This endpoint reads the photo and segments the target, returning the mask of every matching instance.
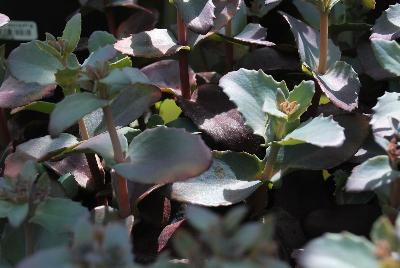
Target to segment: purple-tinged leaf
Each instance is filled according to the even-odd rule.
[[[299,59],[297,55],[293,55],[286,53],[284,53],[274,48],[270,47],[264,47],[253,51],[243,57],[237,65],[243,68],[251,70],[252,69],[256,70],[261,69],[266,73],[273,71],[279,71],[283,70],[292,71],[300,71],[300,67],[298,63]]]
[[[75,154],[66,157],[59,161],[49,161],[45,164],[50,167],[57,175],[62,176],[70,172],[74,177],[79,186],[85,189],[90,189],[94,186],[91,177],[91,173],[87,163],[85,155],[81,154]]]
[[[210,151],[199,136],[193,135],[181,129],[168,128],[164,127],[156,127],[145,131],[134,138],[129,147],[127,155],[127,162],[115,165],[113,168],[122,176],[133,181],[147,184],[158,183],[165,183],[183,180],[196,176],[207,170],[211,163],[212,156]]]
[[[169,243],[169,242],[174,235],[181,227],[183,225],[186,223],[186,219],[183,219],[168,225],[163,229],[158,238],[158,252],[162,252],[167,246]]]
[[[141,69],[141,70],[149,79],[153,84],[159,87],[164,91],[171,91],[176,95],[181,96],[181,88],[179,68],[179,62],[175,60],[161,60],[147,66]],[[195,73],[189,66],[189,82],[192,87],[196,86]]]
[[[231,72],[222,77],[219,84],[223,89],[224,93],[228,95],[230,100],[234,102],[238,108],[239,112],[243,115],[246,125],[250,127],[254,133],[262,137],[267,141],[266,127],[268,121],[267,114],[275,117],[284,118],[288,116],[279,109],[279,103],[285,100],[289,96],[289,91],[284,81],[279,82],[275,81],[273,77],[265,74],[261,69],[257,71],[253,70],[239,69],[240,70]]]
[[[240,180],[230,166],[222,160],[218,159],[214,159],[213,163],[209,170],[198,176],[182,182],[176,182],[167,186],[166,191],[167,196],[174,200],[181,202],[205,206],[217,207],[218,206],[228,206],[242,201],[251,195],[260,185],[260,181],[248,181]]]
[[[13,108],[26,105],[33,101],[41,99],[46,96],[52,93],[56,86],[55,84],[46,85],[42,85],[35,83],[26,83],[16,80],[13,76],[9,76],[3,83],[0,88],[0,107],[5,108]]]
[[[152,30],[156,25],[158,21],[159,15],[158,11],[156,10],[149,12],[145,10],[138,10],[133,13],[130,17],[121,23],[118,27],[116,35],[120,38],[128,37],[129,35]]]
[[[279,13],[286,19],[289,24],[296,41],[301,60],[301,61],[305,63],[313,70],[317,70],[319,63],[319,52],[320,37],[318,31],[299,20],[285,13],[281,12]],[[328,69],[337,61],[341,59],[341,53],[339,48],[329,39],[328,50]]]
[[[100,0],[79,0],[80,4],[83,6],[92,8],[97,10],[101,12],[104,12],[105,8],[110,7],[121,7],[129,9],[141,9],[145,10],[147,9],[137,4],[137,0],[106,0],[108,1]]]
[[[0,13],[0,27],[4,26],[5,25],[10,21],[9,17],[4,14]]]
[[[182,109],[184,114],[192,120],[206,136],[210,137],[214,148],[221,150],[246,151],[250,153],[257,153],[262,140],[259,136],[254,135],[249,127],[245,126],[243,119],[235,106],[223,92],[221,88],[216,85],[206,85],[199,86],[197,91],[193,95],[193,100],[188,100],[180,99],[179,104]]]
[[[165,29],[152,29],[154,30],[142,32],[123,39],[118,41],[114,44],[115,49],[122,53],[130,55],[136,57],[153,58],[157,58],[172,55],[183,49],[188,49],[188,47],[178,45],[175,37],[172,33]]]
[[[214,12],[216,17],[214,20],[214,25],[210,32],[217,32],[229,22],[235,15],[239,10],[243,0],[213,0],[215,7],[215,12]]]
[[[183,20],[189,29],[196,33],[203,34],[207,34],[214,24],[215,14],[214,15],[215,6],[212,0],[174,0],[174,3]]]
[[[322,90],[333,103],[340,108],[348,111],[352,111],[358,107],[358,95],[360,90],[361,84],[358,78],[357,74],[352,67],[352,66],[342,61],[338,61],[323,75],[312,72],[319,85]]]
[[[370,39],[377,39],[394,40],[400,37],[400,22],[398,18],[400,14],[400,4],[394,4],[396,5],[391,5],[388,9],[384,11],[380,17],[376,20],[375,24],[372,29],[372,34]]]

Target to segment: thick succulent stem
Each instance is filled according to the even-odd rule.
[[[225,72],[227,73],[231,71],[232,71],[234,63],[234,47],[232,43],[230,42],[226,42],[225,45]],[[225,35],[229,37],[233,36],[232,35],[232,24],[230,20],[225,27]]]
[[[272,180],[271,179],[274,174],[274,166],[277,159],[278,153],[279,153],[280,145],[274,142],[274,143],[271,144],[268,156],[267,157],[267,161],[263,172],[261,176],[261,180],[266,181]]]
[[[189,74],[188,52],[185,50],[183,50],[179,52],[179,62],[180,74],[181,90],[183,98],[188,99],[190,99],[191,95],[190,89]],[[185,24],[179,12],[177,10],[177,14],[178,36],[178,40],[180,44],[181,45],[185,46],[188,44],[187,39],[187,29]]]
[[[318,73],[321,74],[325,74],[327,66],[328,54],[328,45],[329,25],[329,14],[324,12],[321,12],[320,17],[320,51],[319,60]]]
[[[104,117],[111,140],[114,153],[114,160],[118,163],[124,162],[125,158],[119,138],[115,127],[113,121],[112,111],[110,105],[103,108]],[[127,182],[125,178],[117,174],[116,175],[116,190],[119,206],[119,211],[120,217],[124,218],[128,217],[131,213],[128,190]]]
[[[320,16],[320,51],[318,68],[317,72],[320,74],[324,74],[326,73],[328,57],[328,51],[329,29],[329,13],[321,11]],[[308,109],[307,116],[315,116],[318,112],[318,108],[320,100],[322,93],[321,89],[318,85],[316,88],[316,92],[313,98],[311,107]]]

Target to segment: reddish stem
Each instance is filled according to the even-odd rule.
[[[106,0],[103,1],[104,4],[105,14],[108,26],[109,32],[115,36],[116,36],[117,32],[117,27],[115,18],[114,13],[112,9],[113,8],[107,7],[107,5],[108,1]]]
[[[118,136],[115,126],[114,127],[112,112],[110,106],[103,107],[104,118],[106,122],[108,131],[111,139],[114,153],[114,160],[118,163],[124,162],[125,158]],[[119,206],[119,213],[122,218],[128,217],[131,213],[129,198],[127,182],[125,178],[121,176],[116,173],[115,175],[116,183],[116,189]]]
[[[329,23],[329,15],[326,13],[322,12],[320,16],[320,53],[319,60],[318,73],[321,74],[325,74],[327,66],[328,53]]]
[[[180,71],[181,89],[183,98],[188,99],[190,99],[191,95],[190,88],[189,75],[188,52],[184,50],[183,50],[179,52],[179,65]],[[185,46],[188,44],[187,39],[187,31],[186,26],[179,12],[177,10],[177,18],[178,34],[178,38],[179,44]]]

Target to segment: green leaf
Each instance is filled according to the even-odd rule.
[[[347,111],[352,111],[358,107],[358,97],[361,86],[358,76],[351,65],[342,61],[337,61],[329,68],[327,72],[323,75],[313,72],[313,74],[319,85],[322,90],[331,101],[338,107]]]
[[[56,83],[55,77],[55,73],[59,70],[64,68],[62,64],[54,57],[48,53],[40,49],[37,44],[41,41],[32,41],[27,43],[22,44],[11,52],[8,58],[8,63],[9,69],[12,75],[18,80],[22,81],[26,83],[37,83],[41,85],[48,85]]]
[[[372,241],[376,244],[383,241],[388,242],[392,251],[397,251],[400,247],[400,241],[397,236],[395,228],[391,222],[390,219],[384,216],[381,216],[374,224],[371,231],[371,237]]]
[[[126,67],[121,69],[114,69],[104,78],[100,80],[100,84],[101,83],[107,86],[107,90],[110,96],[114,96],[118,93],[125,89],[130,88],[137,84],[150,84],[149,79],[137,68]]]
[[[285,13],[281,12],[279,13],[286,19],[290,26],[293,34],[295,38],[300,56],[302,62],[306,63],[313,71],[317,70],[319,63],[319,52],[320,37],[318,31],[299,20]],[[341,53],[339,48],[329,39],[328,48],[328,63],[327,65],[328,69],[337,61],[341,59]]]
[[[265,16],[266,14],[277,6],[283,1],[281,0],[254,0],[250,2],[250,7],[248,7],[248,12],[249,16],[255,16],[259,18],[261,18]]]
[[[132,263],[133,256],[132,253],[131,239],[129,235],[127,235],[127,229],[125,225],[118,223],[113,222],[107,225],[105,229],[104,236],[104,247],[106,252],[112,256],[112,251],[118,249],[118,264],[121,264],[121,267],[129,267]]]
[[[240,69],[240,70],[228,73],[228,74],[221,78],[219,86],[223,88],[223,90],[236,105],[243,116],[245,120],[246,125],[253,129],[254,133],[265,138],[265,132],[267,121],[266,113],[281,118],[287,118],[286,114],[280,111],[277,103],[289,95],[289,92],[284,81],[279,83],[273,79],[273,77],[265,74],[262,70],[256,71],[252,71],[244,69]]]
[[[16,149],[16,153],[20,153],[38,161],[41,161],[52,156],[53,156],[70,147],[78,144],[79,142],[75,136],[63,133],[56,138],[52,139],[50,135],[30,140],[24,143],[17,146]]]
[[[81,14],[76,14],[68,21],[63,32],[62,39],[67,42],[65,51],[66,55],[67,55],[73,52],[76,48],[79,42],[81,33]]]
[[[56,107],[52,113],[51,113],[49,125],[49,131],[51,135],[56,136],[60,134],[61,132],[75,124],[75,123],[86,115],[92,112],[109,104],[107,100],[100,99],[91,93],[85,92],[83,93],[78,93],[66,97],[60,102],[56,104]]]
[[[376,268],[380,266],[374,255],[374,248],[373,244],[363,237],[359,237],[349,233],[343,233],[341,234],[327,234],[320,238],[314,240],[306,246],[300,260],[303,267],[308,268],[356,268]]]
[[[46,268],[52,268],[56,267],[71,268],[75,267],[74,263],[74,259],[72,255],[71,255],[66,247],[55,247],[57,248],[52,248],[45,250],[40,251],[31,256],[26,258],[19,264],[18,263],[18,268],[31,268],[35,267]]]
[[[59,233],[70,232],[75,223],[78,218],[89,215],[88,210],[79,203],[73,201],[69,199],[55,198],[48,198],[48,199],[39,204],[36,209],[34,215],[30,220],[30,222],[40,225],[49,231],[55,233]]]
[[[376,3],[376,1],[374,0],[362,0],[363,5],[367,8],[370,9],[375,9]]]
[[[160,105],[159,113],[160,115],[163,119],[165,123],[166,124],[167,124],[179,118],[179,117],[182,112],[181,108],[178,106],[177,106],[175,101],[171,99],[167,99],[163,101],[162,101]]]
[[[51,114],[55,107],[55,104],[53,103],[42,101],[34,101],[27,105],[13,109],[11,112],[11,114],[15,114],[22,111],[33,111],[42,113],[47,114]]]
[[[90,36],[88,42],[88,48],[90,53],[91,53],[102,47],[109,45],[112,45],[117,41],[115,37],[111,34],[107,32],[103,31],[94,31]]]
[[[28,215],[29,207],[29,203],[17,204],[4,200],[0,200],[0,218],[8,218],[10,224],[15,228],[21,225],[24,221]]]
[[[56,81],[59,86],[63,88],[65,96],[66,95],[73,94],[78,87],[78,81],[80,74],[80,69],[71,69],[67,68],[67,69],[59,70],[55,75],[56,77]]]
[[[398,178],[400,174],[400,172],[392,169],[390,165],[388,156],[384,155],[380,155],[369,159],[360,165],[354,168],[351,175],[348,180],[346,185],[346,189],[352,191],[359,191],[372,190],[382,186],[390,183]]]
[[[91,53],[87,59],[86,59],[82,65],[82,67],[86,68],[89,66],[95,68],[99,66],[99,64],[100,64],[104,63],[113,59],[117,56],[117,52],[112,45],[109,45],[102,47]]]
[[[193,135],[181,129],[171,129],[161,126],[143,132],[134,138],[129,147],[127,156],[128,158],[126,163],[117,164],[114,168],[116,172],[128,179],[133,181],[147,184],[172,182],[185,179],[196,176],[207,170],[211,163],[211,152],[199,136]]]
[[[245,27],[240,33],[233,37],[228,36],[221,34],[219,35],[223,38],[229,41],[230,42],[249,46],[253,45],[270,46],[274,46],[275,44],[271,42],[265,40],[267,33],[267,29],[263,27],[260,24],[250,23],[245,26]]]
[[[394,40],[392,41],[380,39],[374,39],[370,42],[372,42],[372,47],[377,60],[384,69],[397,76],[400,76],[400,45]]]
[[[238,162],[239,156],[235,156],[236,161],[232,161],[232,157],[223,156],[222,154],[221,159],[214,158],[212,165],[207,171],[198,176],[185,181],[172,183],[166,190],[167,196],[174,200],[181,202],[205,206],[215,207],[222,206],[227,206],[238,203],[244,200],[248,197],[261,185],[261,181],[255,181],[254,178],[250,178],[254,181],[247,181],[245,180],[258,172],[257,168],[252,170],[247,166],[245,170],[239,171],[241,165],[236,165],[241,162]]]
[[[214,26],[214,22],[215,16],[214,14],[215,6],[212,0],[174,0],[174,3],[178,11],[181,15],[183,20],[187,26],[190,30],[196,33],[205,35]]]
[[[249,181],[257,180],[257,179],[262,172],[264,168],[264,164],[256,155],[250,154],[243,152],[221,151],[213,151],[214,158],[222,161],[229,166],[229,167],[233,172],[238,180]]]
[[[109,64],[111,70],[115,69],[119,69],[128,67],[132,67],[132,62],[131,57],[127,56]]]
[[[157,87],[149,85],[144,85],[138,84],[125,89],[112,101],[111,106],[112,113],[114,121],[114,125],[117,127],[123,127],[128,125],[133,122],[141,116],[156,102],[161,98],[161,91]],[[107,130],[104,120],[95,128],[95,133],[99,133],[103,132]]]
[[[154,58],[158,58],[166,56],[170,56],[174,54],[183,49],[189,49],[189,47],[178,45],[177,41],[175,37],[172,33],[165,29],[152,29],[154,30],[142,32],[137,34],[133,34],[131,37],[125,38],[116,42],[114,46],[116,50],[120,51],[122,53],[130,55],[135,57]]]
[[[279,143],[283,145],[293,145],[305,143],[312,144],[321,147],[329,147],[327,146],[336,147],[341,146],[345,140],[344,129],[338,123],[334,121],[332,117],[325,117],[319,116],[319,117],[309,120],[303,123],[296,129],[290,133],[281,141]]]
[[[87,151],[91,152],[95,152],[97,154],[101,156],[105,159],[107,163],[111,163],[114,164],[114,152],[111,141],[109,133],[107,132],[98,135],[93,137],[80,143],[74,150],[79,151],[87,152]],[[127,127],[126,128],[118,129],[117,132],[118,136],[123,152],[126,152],[128,148],[128,143],[126,138],[124,135],[132,129]]]
[[[338,3],[339,3],[340,0],[306,0],[314,4],[321,12],[325,13],[329,13],[334,6]]]
[[[379,97],[377,104],[373,108],[374,113],[370,122],[374,131],[378,131],[382,129],[387,128],[392,125],[392,117],[400,121],[400,93],[394,92],[385,92],[384,96]]]
[[[191,225],[201,232],[205,232],[210,231],[210,229],[216,226],[220,223],[220,218],[209,210],[204,208],[193,206],[188,206],[185,213],[188,220]]]
[[[315,90],[315,86],[314,82],[310,81],[302,81],[299,85],[295,86],[293,90],[289,93],[288,101],[291,102],[296,101],[299,106],[295,112],[289,115],[289,119],[290,121],[294,120],[299,119],[302,114],[307,111],[308,107],[311,105],[313,96],[314,96]]]

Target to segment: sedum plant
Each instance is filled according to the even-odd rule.
[[[272,179],[275,174],[279,174],[279,165],[276,165],[279,155],[280,149],[286,146],[290,146],[307,143],[321,147],[329,147],[340,146],[343,142],[345,138],[343,128],[331,118],[320,116],[302,123],[300,121],[301,116],[311,104],[315,90],[313,81],[303,82],[295,87],[291,92],[284,81],[279,83],[272,78],[261,71],[253,71],[241,69],[237,71],[229,73],[220,79],[220,85],[224,91],[237,106],[244,118],[247,125],[258,135],[262,137],[268,147],[267,154],[263,162],[263,170],[259,175],[258,179],[268,181]],[[318,131],[323,131],[326,135],[313,136]]]
[[[300,257],[301,265],[306,268],[327,267],[366,267],[370,268],[379,267],[391,268],[398,267],[400,263],[399,254],[400,237],[398,232],[399,224],[399,217],[394,225],[387,217],[381,217],[375,223],[372,229],[371,234],[372,242],[362,237],[357,236],[350,233],[334,234],[327,234],[320,238],[318,238],[309,243]]]
[[[183,230],[178,233],[174,241],[175,248],[182,257],[187,258],[191,267],[264,267],[281,268],[288,267],[287,265],[275,259],[276,253],[276,248],[273,239],[273,222],[270,218],[266,217],[264,222],[253,222],[241,224],[247,212],[244,207],[238,207],[231,209],[223,218],[203,208],[191,206],[186,209],[186,215],[190,224],[196,231],[200,233],[198,239],[194,238],[192,234]]]
[[[399,267],[398,209],[399,205],[399,122],[398,63],[399,4],[392,5],[380,14],[379,9],[388,7],[388,1],[281,0],[176,0],[152,2],[131,0],[81,0],[80,12],[71,16],[59,37],[47,33],[44,40],[35,40],[21,44],[5,59],[4,46],[0,51],[0,76],[5,78],[0,87],[0,124],[1,145],[10,144],[0,156],[0,267],[288,267],[290,251],[301,246],[315,234],[333,230],[332,226],[324,226],[324,220],[347,230],[364,220],[353,215],[376,214],[381,208],[389,217],[382,217],[375,223],[369,240],[347,233],[327,234],[308,243],[298,261],[303,267]],[[86,40],[83,21],[103,11],[110,33],[96,30]],[[44,131],[18,120],[34,111],[46,114]],[[275,223],[267,214],[273,208],[282,206],[288,212]],[[221,216],[224,207],[211,211],[193,205],[216,207],[232,206],[244,202],[249,210],[239,206]],[[303,201],[317,193],[318,197],[310,207],[302,208]],[[0,27],[7,27],[8,17],[0,13]],[[301,241],[286,241],[284,235],[294,229],[293,238]],[[343,191],[370,191],[359,197]],[[287,21],[289,27],[286,34],[280,23]],[[26,136],[18,134],[26,129],[34,132]],[[300,187],[291,186],[295,179]],[[374,26],[369,24],[379,15]]]
[[[80,32],[80,15],[76,15],[67,24],[63,37],[56,39],[49,34],[46,41],[34,41],[22,45],[13,52],[8,59],[11,73],[18,79],[25,83],[33,83],[54,88],[54,82],[63,87],[66,97],[54,107],[50,117],[49,131],[52,136],[58,136],[65,130],[79,121],[84,125],[83,117],[101,108],[104,117],[103,121],[109,136],[93,137],[98,142],[88,139],[79,147],[79,142],[70,144],[71,149],[78,146],[81,150],[90,150],[111,161],[110,167],[115,168],[116,172],[113,176],[113,182],[118,200],[121,216],[126,217],[131,214],[126,177],[141,183],[159,183],[182,179],[199,174],[208,168],[211,156],[208,149],[200,138],[185,132],[161,127],[153,130],[146,131],[137,136],[131,144],[129,150],[126,138],[117,132],[116,126],[123,126],[137,119],[159,96],[159,89],[151,84],[147,77],[137,69],[130,67],[130,59],[119,57],[116,50],[110,45],[102,46],[90,54],[84,63],[80,64],[72,52],[78,44]],[[143,96],[137,103],[128,103],[132,107],[127,110],[120,110],[121,102],[137,98]],[[159,166],[156,170],[151,168],[150,157],[153,162],[164,161],[165,167]],[[101,43],[105,34],[98,34],[89,43]],[[184,156],[192,150],[197,150],[198,154],[189,159]],[[31,70],[26,67],[36,63],[35,69]],[[168,154],[175,155],[174,159],[164,158]],[[165,151],[159,153],[158,146],[163,146]],[[177,164],[174,169],[168,168],[173,162]],[[98,143],[100,140],[106,143],[109,148],[104,148],[104,144]],[[24,90],[18,85],[13,90]],[[152,169],[154,174],[145,173]],[[34,58],[25,56],[34,54]],[[86,92],[79,92],[82,88]],[[44,154],[51,153],[51,149]],[[58,142],[62,143],[63,138]],[[148,166],[143,166],[147,162]]]

